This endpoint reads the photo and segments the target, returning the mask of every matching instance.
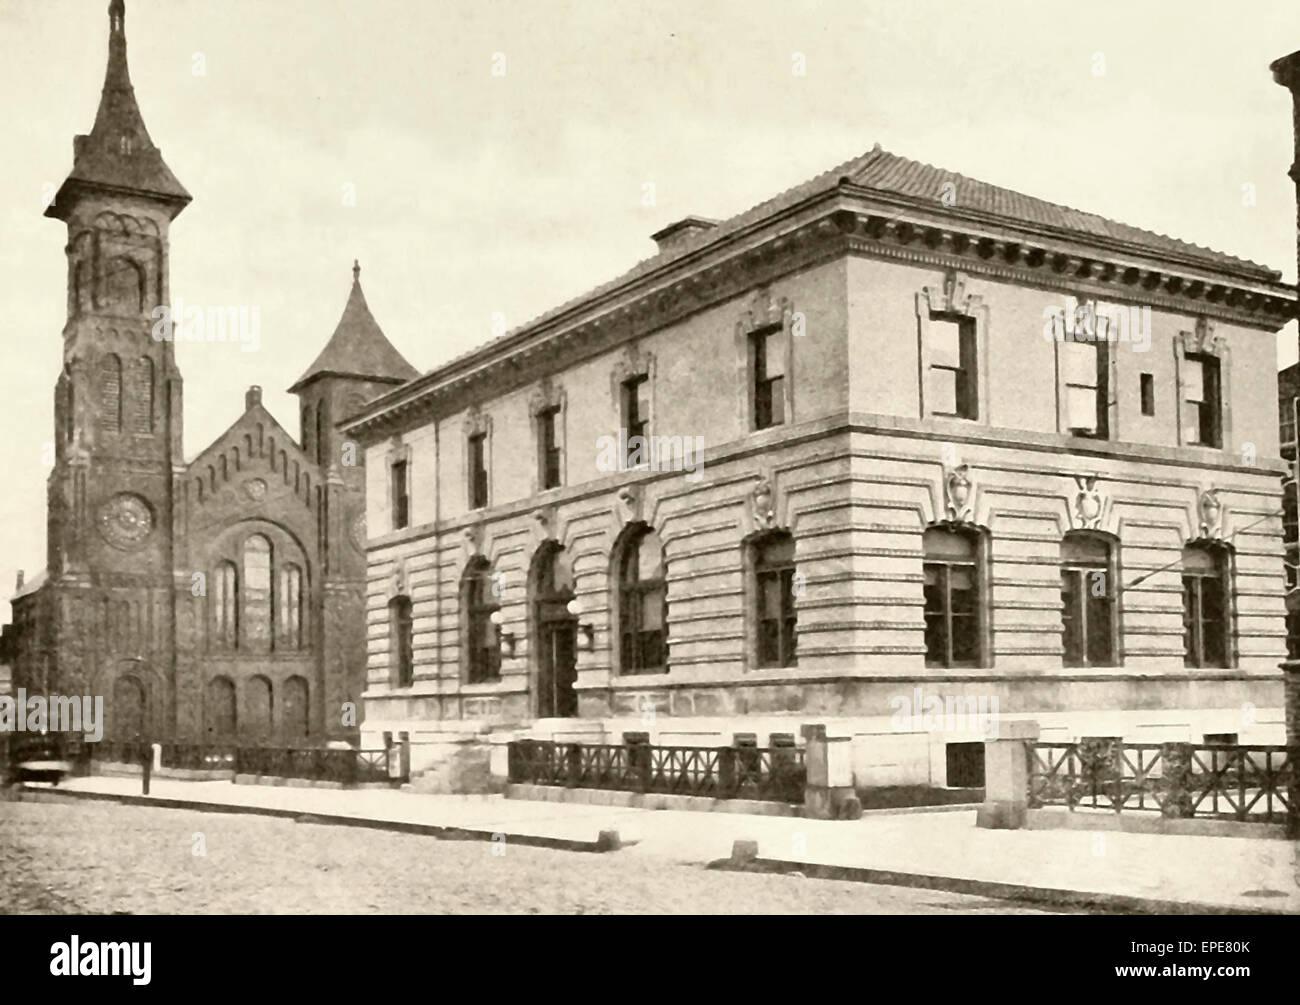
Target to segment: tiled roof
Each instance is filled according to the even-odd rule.
[[[431,378],[441,371],[489,352],[493,347],[540,326],[584,304],[716,242],[722,241],[810,198],[833,191],[843,182],[898,198],[931,205],[935,212],[979,217],[1013,226],[1027,224],[1051,229],[1083,241],[1121,242],[1133,251],[1162,259],[1177,257],[1210,270],[1231,272],[1264,282],[1278,282],[1282,274],[1258,263],[993,185],[885,151],[877,144],[873,149],[824,172],[716,225],[680,239],[668,250],[644,259],[617,277],[546,312],[524,324],[440,365],[426,375]],[[941,202],[945,182],[954,183],[957,206],[953,209]]]
[[[1257,272],[1260,279],[1278,279],[1281,274],[1257,263],[1167,236],[1009,190],[887,152],[877,147],[860,159],[850,176],[855,183],[884,192],[924,199],[938,200],[945,182],[954,183],[956,204],[963,209],[990,215],[1015,223],[1029,223],[1064,231],[1084,237],[1120,241],[1134,245],[1158,257],[1172,255],[1197,259],[1212,268]]]
[[[60,217],[66,201],[59,198],[70,187],[81,185],[101,186],[142,192],[162,197],[174,203],[176,213],[192,198],[163,161],[161,153],[151,140],[138,107],[130,80],[127,60],[123,5],[115,3],[110,8],[109,56],[99,108],[90,135],[75,137],[73,169],[45,215]]]
[[[359,280],[360,266],[354,264],[354,280],[348,300],[334,333],[315,360],[290,388],[290,392],[295,392],[310,381],[328,374],[358,377],[394,383],[403,383],[419,375],[419,371],[410,364],[385,336],[368,308]]]

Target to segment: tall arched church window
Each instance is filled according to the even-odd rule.
[[[244,542],[243,559],[243,604],[242,617],[243,639],[248,649],[255,652],[266,652],[272,648],[271,616],[272,612],[271,545],[268,539],[261,535],[252,535]]]
[[[212,620],[212,642],[217,648],[232,649],[238,646],[238,579],[236,565],[227,561],[219,564],[216,569],[213,583],[210,588],[213,615]]]
[[[135,411],[134,420],[135,431],[143,433],[152,433],[154,429],[155,397],[155,365],[152,359],[142,356],[137,362],[136,373],[136,386],[133,405]]]
[[[115,354],[109,353],[101,360],[99,385],[100,403],[100,424],[106,428],[115,431],[120,431],[122,427],[122,360]]]
[[[287,564],[281,567],[279,574],[279,587],[277,603],[280,630],[279,635],[280,647],[286,649],[300,649],[304,647],[304,638],[302,622],[302,571],[296,564]]]

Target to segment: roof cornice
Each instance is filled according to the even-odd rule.
[[[540,375],[529,367],[545,352],[547,369],[556,370],[640,337],[781,276],[837,257],[858,256],[906,261],[941,268],[953,268],[1025,286],[1082,293],[1118,302],[1127,301],[1277,332],[1296,312],[1295,288],[1276,280],[1271,270],[1238,270],[1177,255],[1157,255],[1150,250],[1034,224],[1018,224],[972,212],[960,214],[941,204],[867,189],[843,180],[837,187],[814,194],[772,215],[526,325],[376,399],[341,428],[360,439],[374,439],[411,424],[414,413],[426,416],[454,411],[470,386],[489,377],[497,390],[524,385]]]

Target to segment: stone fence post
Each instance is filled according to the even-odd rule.
[[[998,724],[998,736],[985,741],[985,800],[977,814],[977,827],[994,829],[1017,829],[1024,826],[1028,807],[1029,749],[1027,745],[1039,739],[1039,727],[1036,721],[1003,721]]]
[[[825,724],[805,724],[800,728],[805,744],[805,758],[806,778],[804,796],[804,813],[808,818],[855,820],[861,818],[862,808],[855,791],[851,751],[852,736],[827,736]]]

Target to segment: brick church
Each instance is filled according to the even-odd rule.
[[[355,266],[352,287],[339,324],[323,349],[290,390],[300,399],[300,436],[292,436],[262,404],[260,387],[248,388],[241,413],[220,437],[187,462],[182,451],[183,384],[173,350],[180,330],[159,329],[157,306],[169,304],[168,255],[171,223],[191,200],[146,131],[129,79],[122,0],[111,0],[108,67],[97,115],[89,135],[75,137],[73,169],[44,214],[67,225],[67,320],[63,330],[63,367],[55,388],[55,463],[48,481],[47,570],[19,586],[13,600],[16,643],[14,686],[41,693],[104,696],[107,737],[307,745],[355,737],[362,713],[347,714],[366,688],[364,463],[334,426],[365,402],[418,374],[386,338],[368,309]]]

